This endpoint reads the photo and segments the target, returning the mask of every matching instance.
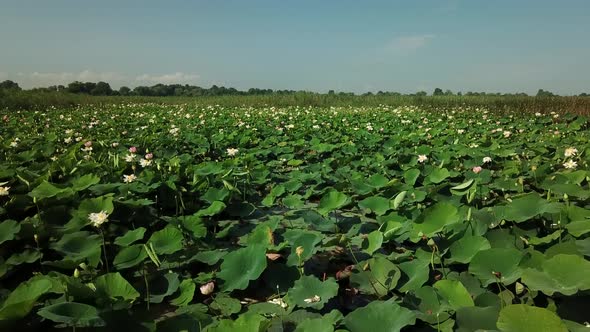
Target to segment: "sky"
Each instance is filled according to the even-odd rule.
[[[238,89],[259,88],[303,90],[322,92],[333,90],[359,93],[368,91],[431,92],[437,87],[454,91],[519,92],[534,93],[540,88],[561,94],[590,93],[590,18],[590,0],[507,0],[485,1],[453,0],[380,1],[372,0],[234,0],[187,1],[119,0],[84,1],[76,0],[0,0],[0,81],[8,79],[18,82],[24,88],[68,83],[74,81],[107,81],[112,87],[178,83],[208,87],[214,84]]]

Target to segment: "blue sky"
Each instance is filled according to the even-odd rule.
[[[519,92],[533,93],[540,88],[564,94],[590,93],[590,42],[590,0],[470,1],[466,0],[390,1],[249,0],[237,1],[151,1],[0,0],[0,80],[13,79],[25,87],[67,83],[76,80],[109,82],[113,87],[147,85],[157,83],[187,83],[206,87],[214,84],[246,89],[252,87],[279,89],[328,90],[363,92],[380,90],[406,92],[431,91],[436,87],[458,91]]]

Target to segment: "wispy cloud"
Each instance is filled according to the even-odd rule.
[[[179,72],[175,72],[177,73],[169,74],[157,75],[143,74],[136,77],[136,81],[140,82],[153,83],[160,83],[167,84],[180,83],[178,84],[184,83],[188,84],[189,83],[193,83],[198,80],[200,76],[196,74],[187,73]]]
[[[426,46],[431,40],[435,38],[435,34],[422,34],[424,35],[401,36],[394,39],[389,42],[385,47],[385,49],[388,53],[396,55],[405,55],[413,53],[417,50]]]

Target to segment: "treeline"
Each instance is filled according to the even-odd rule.
[[[103,82],[85,82],[75,81],[66,86],[62,85],[57,85],[41,88],[34,88],[29,91],[36,92],[66,92],[74,94],[79,94],[97,96],[131,96],[164,97],[170,96],[183,97],[212,96],[249,96],[272,95],[292,95],[297,93],[316,94],[321,95],[321,93],[316,93],[305,91],[262,89],[252,88],[245,91],[214,85],[209,88],[205,88],[186,84],[158,84],[151,86],[138,86],[132,89],[123,85],[117,90],[112,89],[109,83]],[[431,95],[434,96],[504,96],[508,97],[513,96],[524,97],[529,96],[525,93],[497,93],[475,92],[469,91],[464,93],[460,92],[455,93],[448,89],[444,91],[440,88],[435,88]],[[379,91],[375,93],[369,92],[358,95],[363,96],[411,96],[420,97],[429,95],[425,90],[410,94],[403,94],[396,92]],[[0,83],[0,90],[22,90],[18,83],[8,80]],[[337,92],[330,90],[326,95],[333,96],[356,96],[357,94],[349,92]],[[558,95],[540,88],[535,96],[540,97],[552,97]],[[590,96],[590,94],[583,93],[578,96],[585,97]]]

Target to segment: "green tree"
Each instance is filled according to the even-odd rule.
[[[15,90],[20,91],[21,89],[17,83],[10,80],[6,80],[2,82],[0,82],[0,90]]]
[[[444,95],[444,93],[442,89],[440,88],[435,88],[434,93],[433,91],[433,96],[440,96]]]

